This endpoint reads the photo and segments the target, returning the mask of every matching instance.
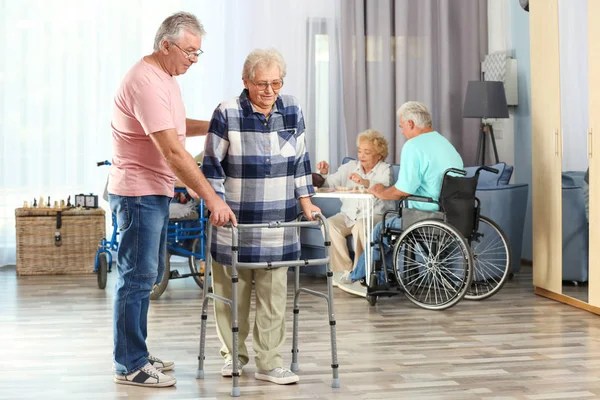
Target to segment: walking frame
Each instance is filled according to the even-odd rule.
[[[240,397],[238,355],[238,298],[237,294],[238,276],[238,269],[274,269],[284,267],[294,267],[295,280],[293,314],[293,331],[291,371],[295,372],[299,370],[298,363],[298,339],[299,307],[299,293],[305,293],[326,299],[330,329],[332,370],[333,379],[331,384],[332,388],[340,388],[338,369],[336,335],[336,324],[333,300],[333,274],[331,266],[330,249],[331,243],[326,219],[321,213],[313,213],[314,221],[301,221],[302,214],[293,222],[275,222],[256,224],[238,224],[236,228],[230,225],[232,237],[232,274],[232,298],[230,299],[212,293],[212,279],[205,279],[203,294],[200,341],[200,349],[198,361],[197,379],[204,379],[205,344],[208,301],[210,299],[223,302],[230,306],[232,314],[233,361],[232,386],[231,397]],[[262,228],[270,228],[274,229],[290,227],[300,228],[311,226],[317,227],[321,226],[324,238],[325,258],[287,261],[259,262],[254,263],[238,261],[238,237],[240,231]],[[322,265],[327,264],[327,294],[306,288],[300,287],[299,276],[300,267]],[[210,251],[213,225],[208,224],[206,246],[206,265],[205,276],[209,277],[212,269],[212,256]]]

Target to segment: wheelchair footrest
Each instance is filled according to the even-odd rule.
[[[401,293],[402,292],[399,286],[391,286],[388,284],[384,285],[377,285],[373,287],[367,287],[367,295],[380,297],[381,296],[393,296]]]
[[[377,290],[379,291],[368,292],[367,294],[368,296],[383,297],[391,297],[403,293],[399,290]]]

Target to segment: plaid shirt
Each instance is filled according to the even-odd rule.
[[[279,221],[292,222],[297,216],[297,198],[315,194],[312,182],[310,161],[305,144],[305,125],[302,111],[295,98],[287,95],[279,95],[269,117],[255,110],[249,100],[245,89],[240,96],[221,103],[213,113],[205,145],[203,172],[217,193],[224,199],[234,212],[239,223],[244,224]],[[265,228],[239,232],[239,262],[289,261],[299,259],[300,245],[296,228]],[[213,230],[211,253],[216,261],[225,265],[231,265],[232,244],[231,229],[219,227]]]

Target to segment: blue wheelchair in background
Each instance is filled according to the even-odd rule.
[[[167,253],[164,273],[161,282],[155,286],[150,296],[151,300],[156,300],[164,293],[170,279],[176,279],[192,277],[199,287],[203,289],[204,283],[206,231],[208,217],[205,207],[204,201],[201,199],[190,207],[191,213],[183,217],[170,218],[167,233]],[[118,227],[115,213],[111,213],[112,227],[112,233],[110,239],[102,238],[95,256],[94,272],[97,276],[98,287],[103,290],[106,286],[108,273],[112,271],[113,258],[112,253],[118,251]],[[187,258],[190,272],[181,274],[177,269],[172,270],[170,260],[171,255]],[[174,193],[189,197],[185,188],[176,188]],[[108,160],[97,162],[97,166],[112,165]]]

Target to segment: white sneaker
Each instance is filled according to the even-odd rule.
[[[339,285],[348,284],[352,284],[353,282],[350,277],[351,271],[344,271],[343,275],[339,278],[338,283],[338,287]]]
[[[339,284],[339,288],[347,293],[362,297],[366,297],[367,292],[367,288],[360,283],[360,281],[356,281],[356,282],[348,284]]]
[[[346,281],[343,280],[348,280],[349,282],[349,277],[350,271],[335,271],[337,272],[333,272],[333,274],[332,279],[333,279],[332,283],[333,287],[340,287],[338,286]]]
[[[170,361],[164,361],[158,358],[151,355],[149,355],[148,358],[148,362],[154,366],[158,371],[168,371],[173,369],[174,367],[174,362]]]
[[[276,368],[269,371],[258,369],[255,374],[255,378],[259,380],[263,380],[282,385],[287,384],[295,383],[299,381],[299,377],[294,373],[290,370],[286,368]]]
[[[221,368],[221,373],[223,377],[232,377],[233,371],[233,361],[234,360],[230,359],[225,361],[225,365]],[[238,359],[238,371],[241,376],[243,369],[245,365]]]
[[[148,363],[140,369],[128,375],[114,375],[114,383],[121,384],[146,387],[168,387],[176,384],[176,378],[162,373],[149,363]]]

